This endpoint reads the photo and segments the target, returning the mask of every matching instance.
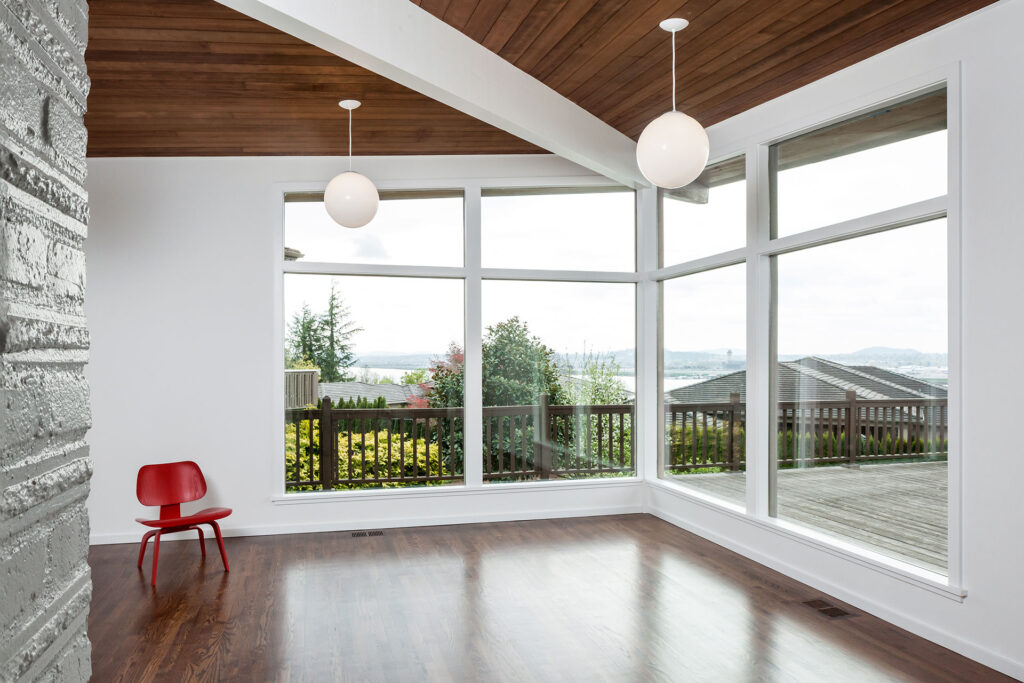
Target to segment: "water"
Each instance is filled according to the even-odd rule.
[[[401,383],[401,377],[412,370],[406,369],[384,368],[375,368],[354,366],[348,370],[355,376],[355,381],[365,381],[364,374],[368,373],[372,377],[369,381],[373,382],[373,378],[389,379],[396,383]]]
[[[357,381],[363,381],[363,373],[369,373],[373,376],[390,379],[396,383],[400,383],[402,376],[411,371],[408,369],[386,368],[369,367],[365,368],[357,366],[350,369]],[[681,387],[690,385],[704,380],[707,378],[679,377],[667,377],[664,381],[664,390],[669,391]],[[636,377],[631,375],[619,375],[617,377],[628,391],[636,393]]]

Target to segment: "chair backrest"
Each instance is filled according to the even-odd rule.
[[[208,489],[199,465],[191,461],[176,462],[147,465],[139,469],[137,480],[137,497],[140,503],[149,506],[164,506],[190,502],[203,497]]]

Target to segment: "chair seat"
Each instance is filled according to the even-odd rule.
[[[164,528],[184,526],[205,523],[226,517],[232,513],[232,509],[224,507],[215,507],[205,509],[191,515],[166,519],[149,520],[140,518],[136,518],[137,521],[144,525],[156,528]]]

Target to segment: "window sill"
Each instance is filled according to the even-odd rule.
[[[702,494],[697,494],[691,489],[659,479],[646,482],[653,488],[726,515],[755,527],[800,543],[955,601],[963,602],[968,593],[963,587],[951,584],[945,576],[852,544],[816,531],[810,528],[775,518],[753,517],[734,504]]]
[[[381,489],[281,494],[272,497],[271,502],[277,505],[302,504],[312,504],[334,502],[405,499],[405,498],[452,497],[575,489],[629,487],[635,487],[642,481],[636,476],[618,478],[523,482],[500,484],[487,484],[480,486],[453,485],[396,489]]]

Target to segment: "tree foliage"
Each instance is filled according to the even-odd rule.
[[[332,281],[326,309],[315,315],[305,303],[289,324],[286,342],[286,366],[290,368],[303,368],[314,367],[320,369],[320,381],[325,382],[351,381],[352,377],[346,370],[355,364],[355,357],[352,348],[351,338],[361,330],[352,319],[350,311],[337,291],[336,286]]]
[[[483,393],[484,405],[498,406],[511,405],[528,405],[536,402],[540,394],[547,394],[552,405],[563,404],[564,393],[559,380],[559,375],[554,352],[537,337],[531,334],[527,324],[514,317],[487,328],[483,341],[482,357],[483,363]]]
[[[421,368],[419,369],[411,370],[406,372],[401,376],[400,383],[405,385],[412,384],[424,384],[430,380],[430,371],[427,369]]]
[[[562,370],[562,379],[566,401],[570,405],[601,405],[620,404],[626,402],[628,396],[626,388],[618,376],[622,370],[614,357],[606,357],[590,352],[586,352],[580,356],[565,359]]]
[[[527,324],[515,317],[487,328],[482,344],[483,384],[483,406],[530,405],[537,402],[541,394],[547,394],[552,405],[561,404],[565,398],[565,392],[559,381],[559,374],[554,352],[529,331]],[[433,388],[429,396],[430,405],[436,407],[463,406],[465,356],[462,347],[452,343],[445,358],[435,361],[429,370]]]

